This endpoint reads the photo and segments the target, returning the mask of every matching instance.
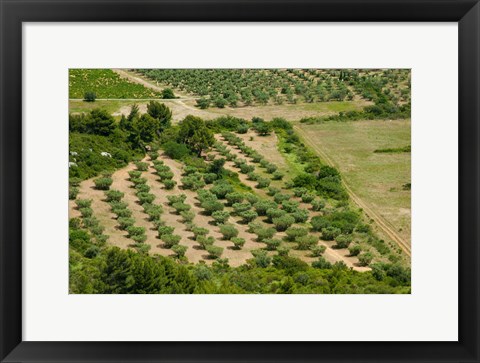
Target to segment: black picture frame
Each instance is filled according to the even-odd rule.
[[[479,293],[479,188],[480,158],[479,138],[480,71],[480,6],[478,1],[466,0],[387,0],[339,0],[335,1],[311,0],[288,1],[282,0],[222,0],[131,0],[119,1],[63,0],[0,0],[1,32],[0,176],[0,267],[0,324],[0,358],[2,362],[148,362],[265,362],[336,361],[391,362],[395,361],[436,362],[479,362]],[[311,21],[458,22],[459,60],[459,296],[459,342],[42,342],[22,341],[22,22],[79,22],[177,21]]]

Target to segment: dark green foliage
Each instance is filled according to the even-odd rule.
[[[297,244],[297,249],[300,250],[308,250],[310,249],[318,243],[318,237],[316,237],[312,235],[304,235],[306,236],[301,236],[296,238],[295,241]]]
[[[162,90],[162,99],[172,99],[176,98],[172,89],[168,88],[166,88]]]
[[[340,229],[335,227],[330,226],[321,229],[322,235],[322,239],[327,241],[332,240],[334,240],[339,234],[340,236],[341,231]]]
[[[310,247],[310,249],[312,252],[312,256],[315,257],[320,257],[326,250],[326,246],[322,245],[314,245]]]
[[[220,258],[223,252],[223,248],[218,246],[217,246],[210,245],[206,247],[207,252],[209,253],[209,257],[215,259]]]
[[[190,151],[186,145],[182,143],[178,143],[174,141],[169,141],[161,145],[164,150],[166,155],[172,159],[181,160],[188,155],[189,155]]]
[[[220,232],[225,240],[230,240],[234,237],[237,237],[239,232],[238,231],[233,225],[229,224],[225,224],[220,226]]]
[[[202,151],[213,145],[214,141],[213,134],[206,126],[204,121],[201,118],[189,115],[183,120],[179,124],[180,127],[178,136],[180,142],[186,145],[195,153],[199,156],[201,155]]]
[[[309,217],[309,213],[307,210],[300,208],[299,208],[295,210],[290,214],[294,219],[296,223],[306,223]]]
[[[85,92],[83,100],[86,102],[95,102],[96,98],[96,96],[95,92]]]
[[[101,190],[108,190],[113,182],[112,178],[108,177],[102,177],[100,178],[94,179],[95,187],[96,189]]]
[[[286,240],[289,241],[295,241],[297,237],[300,237],[305,236],[308,234],[308,230],[306,228],[300,227],[289,227],[286,231]]]
[[[164,243],[164,247],[167,248],[171,248],[175,245],[178,245],[181,239],[181,236],[177,235],[169,234],[163,234],[161,237],[161,238]]]
[[[124,196],[124,193],[117,190],[112,190],[114,189],[110,190],[105,193],[107,202],[117,202],[121,200]]]
[[[340,234],[342,235],[338,235],[335,239],[336,244],[333,246],[336,248],[348,248],[353,239],[354,238],[350,235],[346,235]]]
[[[272,219],[273,223],[274,224],[277,231],[284,231],[292,225],[295,221],[295,220],[292,216],[288,215],[285,215],[280,217],[274,218]]]
[[[244,246],[245,242],[246,242],[244,238],[236,237],[232,237],[231,240],[234,245],[235,249],[239,250]]]
[[[272,251],[277,250],[277,249],[281,244],[282,241],[279,239],[266,239],[262,242],[265,243],[267,245],[266,249]]]
[[[362,250],[360,246],[358,245],[353,245],[348,248],[349,250],[350,256],[358,256],[361,252]]]
[[[359,255],[358,256],[359,261],[362,266],[368,266],[371,262],[373,260],[373,256],[371,253],[367,252],[366,252]]]
[[[164,104],[157,101],[150,101],[147,107],[147,112],[149,116],[157,121],[156,125],[158,129],[154,132],[160,132],[164,130],[169,127],[170,127],[171,123],[172,113],[170,109]],[[175,97],[170,97],[173,98]]]
[[[69,200],[75,200],[79,192],[79,188],[74,186],[70,186],[69,189]]]
[[[217,225],[226,223],[230,216],[229,212],[225,211],[216,211],[212,213],[212,217]]]

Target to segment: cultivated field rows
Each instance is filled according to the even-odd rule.
[[[256,241],[257,235],[248,231],[248,225],[240,222],[241,218],[232,214],[227,222],[233,224],[239,231],[238,237],[245,239],[245,245],[240,249],[235,249],[231,241],[223,240],[220,231],[220,226],[215,225],[213,217],[204,214],[197,197],[197,192],[187,189],[182,189],[182,181],[183,165],[176,161],[162,154],[159,158],[171,171],[176,185],[170,190],[166,189],[156,173],[153,162],[148,156],[141,161],[148,164],[148,169],[141,174],[150,188],[150,193],[154,195],[155,199],[152,204],[161,205],[163,209],[161,219],[166,226],[174,227],[174,233],[181,237],[179,244],[187,247],[185,255],[189,262],[196,263],[203,260],[207,263],[213,262],[207,251],[202,249],[185,223],[172,206],[168,205],[168,196],[186,195],[185,203],[191,206],[191,210],[194,215],[192,222],[197,226],[208,230],[208,236],[212,236],[215,240],[214,245],[224,248],[221,258],[228,258],[230,266],[238,266],[243,264],[249,259],[253,257],[251,251],[256,249],[265,248],[266,244]],[[129,172],[137,169],[133,163],[115,172],[112,176],[113,182],[110,189],[117,190],[125,194],[121,201],[127,203],[136,227],[144,227],[146,238],[145,243],[150,246],[150,254],[157,254],[165,256],[175,256],[172,250],[164,247],[155,225],[149,218],[139,201],[133,184],[130,179]],[[108,243],[122,248],[130,248],[134,245],[134,241],[128,237],[128,233],[120,229],[117,222],[117,217],[111,210],[110,204],[105,200],[105,192],[95,189],[94,180],[90,179],[80,183],[80,189],[77,199],[91,199],[94,216],[99,219],[100,223],[105,229],[104,234],[109,236]],[[335,242],[321,241],[319,232],[308,233],[317,237],[319,245],[324,245],[326,249],[323,255],[331,264],[341,260],[348,266],[360,271],[368,270],[370,268],[359,266],[357,257],[350,257],[348,249],[336,249],[332,248]],[[240,173],[232,161],[227,161],[224,166],[228,170],[237,173],[241,182],[247,186],[252,188],[253,192],[262,198],[272,200],[265,190],[256,188],[256,182],[248,179],[247,175]],[[247,164],[256,166],[255,172],[262,176],[269,176],[264,170],[256,165],[245,155],[238,148],[230,146],[220,135],[215,135],[217,142],[221,142],[233,154],[240,158],[247,160]],[[294,242],[285,242],[281,244],[291,248],[290,254],[310,263],[316,260],[309,251],[296,250]],[[258,150],[269,160],[273,160],[283,168],[287,166],[284,160],[282,165],[281,155],[271,145],[265,147],[269,150]],[[304,203],[298,197],[291,197],[299,202],[299,207],[309,211],[309,219],[320,213],[310,210],[310,204]],[[70,217],[76,217],[80,215],[75,206],[75,201],[70,201]],[[284,181],[274,180],[271,185],[287,192]],[[246,144],[258,146],[253,141],[249,142],[251,134],[241,135]],[[274,238],[284,239],[285,232],[276,232]],[[218,156],[218,151],[212,149],[210,159]],[[268,226],[263,217],[258,217],[256,221]],[[225,211],[232,212],[232,207],[225,204]],[[305,224],[296,224],[293,226],[305,226]],[[276,251],[269,251],[270,256]],[[210,184],[203,188],[208,189]]]

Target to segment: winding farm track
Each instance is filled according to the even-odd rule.
[[[373,219],[377,226],[389,237],[404,251],[406,255],[411,256],[411,248],[410,244],[397,234],[394,227],[382,216],[375,211],[364,201],[357,195],[353,191],[346,181],[342,177],[342,183],[352,200],[372,219]],[[302,128],[294,124],[294,128],[307,144],[325,161],[331,166],[338,167],[335,163],[315,142]]]

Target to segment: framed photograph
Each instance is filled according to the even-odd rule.
[[[60,361],[196,362],[405,361],[479,362],[479,128],[480,6],[477,1],[259,1],[19,1],[0,0],[2,15],[1,42],[0,170],[1,302],[0,359],[4,363]]]

